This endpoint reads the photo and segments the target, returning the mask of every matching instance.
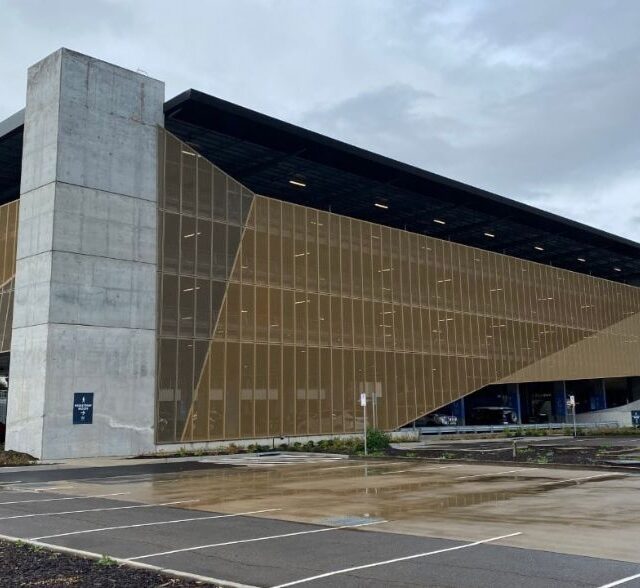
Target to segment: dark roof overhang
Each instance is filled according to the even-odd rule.
[[[232,176],[257,193],[365,220],[450,240],[472,246],[627,283],[640,284],[640,244],[510,199],[394,160],[279,120],[195,90],[188,90],[165,103],[165,127]],[[292,179],[305,186],[290,184]]]

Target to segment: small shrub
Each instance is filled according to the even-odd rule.
[[[635,427],[620,427],[616,428],[609,428],[585,429],[581,429],[577,432],[582,435],[599,436],[640,436],[640,429]]]
[[[367,447],[371,452],[382,451],[386,450],[390,445],[391,439],[390,435],[378,429],[371,428],[367,430]]]
[[[521,427],[514,429],[507,427],[501,433],[502,436],[508,438],[520,437],[530,434],[526,431]]]
[[[233,443],[232,443],[227,446],[226,450],[227,454],[232,455],[236,454],[241,452],[242,450],[240,447]]]
[[[97,561],[97,565],[108,567],[117,565],[117,562],[110,557],[106,555],[102,555],[100,559],[98,560]]]

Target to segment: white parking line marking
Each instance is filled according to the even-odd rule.
[[[155,476],[160,474],[126,474],[128,475],[108,476],[96,476],[84,478],[73,478],[71,481],[75,482],[80,481],[99,481],[115,479],[130,478],[145,478],[151,480],[153,480]],[[172,472],[166,472],[169,473],[174,473]]]
[[[313,470],[315,471],[327,471],[343,469],[360,468],[365,467],[361,464],[356,465],[336,466],[327,467],[323,468],[317,468]]]
[[[626,476],[626,474],[620,474],[606,473],[608,474],[593,475],[579,478],[567,479],[562,479],[554,480],[542,483],[541,485],[555,484],[562,483],[575,482],[610,476],[615,475]]]
[[[296,455],[283,455],[270,453],[272,454],[245,455],[247,456],[236,455],[226,456],[211,456],[200,459],[201,463],[212,463],[222,465],[240,466],[254,468],[269,468],[278,466],[301,465],[310,465],[329,462],[346,460],[347,456],[328,456],[324,457],[320,456]]]
[[[288,465],[286,466],[294,465],[298,466],[303,465],[307,465],[319,463],[324,463],[328,460],[318,460],[314,461],[310,461],[294,463],[294,462],[273,461],[273,462],[262,461],[258,462],[243,462],[235,464],[236,465],[248,466],[253,467],[270,467],[282,465]]]
[[[195,502],[199,502],[199,500],[186,500],[163,503],[147,504],[127,506],[102,508],[60,512],[46,513],[36,513],[17,515],[6,517],[0,517],[0,520],[7,520],[23,518],[27,518],[45,516],[55,516],[73,514],[91,512],[95,512],[119,510],[156,507]]]
[[[633,575],[601,586],[598,588],[612,588],[631,581],[640,578],[640,573]]]
[[[52,487],[39,487],[33,488],[25,487],[10,491],[14,492],[25,493],[32,492],[36,492],[34,493],[56,490],[69,489],[73,486],[54,486]]]
[[[272,588],[284,588],[336,575],[343,574],[364,569],[396,563],[429,556],[451,551],[464,549],[491,542],[523,534],[520,532],[510,534],[477,541],[453,547],[391,559],[379,562],[346,568],[325,573],[278,585]]]
[[[279,508],[266,509],[229,514],[188,518],[175,520],[126,525],[90,529],[38,537],[30,538],[30,540],[35,541],[60,537],[83,534],[142,527],[161,525],[165,525],[196,521],[218,519],[252,515],[257,514],[283,510]]]
[[[101,498],[105,497],[118,496],[122,495],[129,494],[129,492],[118,492],[120,493],[115,493],[96,495],[78,496],[58,498],[41,499],[37,499],[14,501],[0,502],[0,506],[4,505],[8,505],[30,503],[40,502],[63,501],[94,498]]]
[[[161,552],[128,558],[126,561],[133,561],[155,557],[164,556],[182,552],[193,551],[239,544],[255,542],[296,536],[335,531],[345,529],[349,529],[368,526],[388,522],[385,520],[371,522],[358,524],[324,528],[307,531],[294,532],[285,534],[261,537],[197,546]]]
[[[11,493],[30,493],[28,492],[37,493],[43,491],[49,491],[53,490],[68,489],[72,486],[64,486],[42,487],[36,487],[36,488],[16,486],[15,488],[8,488],[0,491],[0,492]]]
[[[505,474],[521,472],[524,468],[519,469],[509,470],[508,471],[494,472],[472,475],[456,477],[455,479],[459,480],[491,476],[501,475]],[[537,469],[539,468],[525,468],[531,470]]]
[[[315,471],[328,471],[342,469],[358,468],[377,467],[386,467],[403,464],[405,462],[389,462],[391,463],[379,464],[363,464],[340,466],[331,467],[323,468],[319,468],[313,470]]]
[[[239,583],[191,573],[162,567],[140,562],[132,562],[119,558],[111,557],[117,564],[124,564],[136,568],[150,570],[177,577],[191,580],[202,583],[225,586],[232,588],[257,588],[257,587]],[[56,552],[69,554],[97,560],[104,558],[104,554],[87,551],[44,542],[32,541],[26,539],[8,535],[0,535],[0,539],[16,543],[21,542],[34,546],[46,548]]]
[[[396,470],[389,472],[384,472],[380,475],[388,475],[398,473],[410,472],[415,473],[431,472],[435,470],[445,469],[458,467],[462,467],[462,465],[448,465],[446,466],[442,466],[422,468],[416,468],[401,470]]]

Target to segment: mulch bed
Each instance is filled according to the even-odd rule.
[[[8,451],[0,450],[0,467],[7,466],[15,466],[32,465],[37,462],[36,458],[28,454],[10,450]]]
[[[118,565],[108,560],[102,562],[55,552],[25,544],[16,544],[0,540],[0,587],[44,587],[48,588],[93,587],[180,588],[211,587],[215,584],[204,583],[180,579],[157,573]]]
[[[518,441],[516,445],[516,455],[514,459],[511,443],[494,444],[492,448],[485,450],[472,446],[461,448],[448,447],[444,448],[400,450],[396,449],[390,450],[390,454],[436,459],[466,460],[482,462],[516,462],[542,465],[547,464],[580,465],[590,466],[597,465],[602,465],[613,459],[623,458],[625,454],[635,450],[625,446],[617,446],[609,442],[599,446],[563,446],[562,444],[542,446],[524,441]]]

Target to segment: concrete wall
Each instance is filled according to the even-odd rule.
[[[632,427],[631,410],[640,410],[640,399],[622,406],[579,414],[576,415],[576,422],[581,423],[616,422],[619,426],[626,427]]]
[[[62,48],[29,69],[25,122],[13,335],[6,447],[44,458],[134,454],[154,448],[156,281],[157,125],[163,125],[164,83]],[[93,424],[72,425],[73,392],[94,392]]]

